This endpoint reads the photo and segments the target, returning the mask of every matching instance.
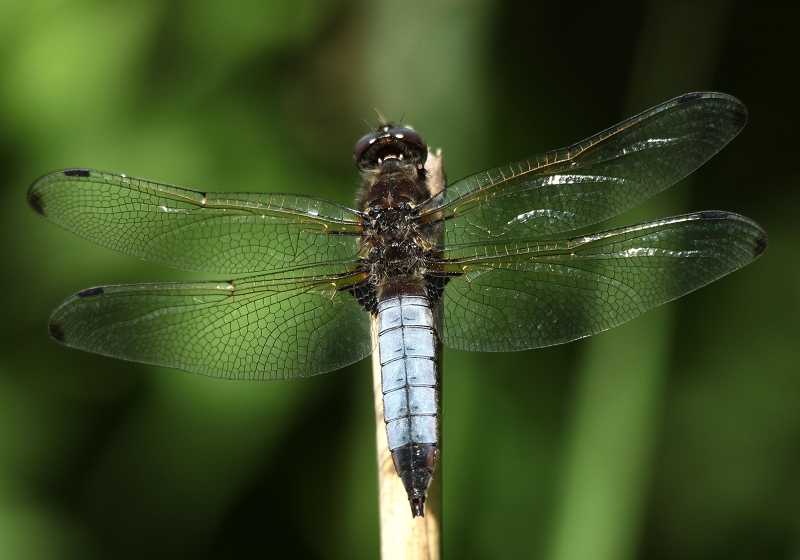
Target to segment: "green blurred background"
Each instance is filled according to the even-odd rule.
[[[442,147],[450,179],[574,142],[673,96],[701,89],[738,95],[750,110],[750,122],[739,137],[693,176],[614,222],[620,224],[693,210],[722,209],[749,215],[768,230],[771,248],[754,265],[607,333],[561,347],[504,355],[445,353],[444,546],[448,559],[800,559],[800,278],[798,202],[797,4],[785,2],[542,2],[519,0],[368,1],[6,0],[0,2],[0,225],[3,313],[0,359],[0,558],[82,558],[377,558],[379,546],[371,376],[367,362],[319,377],[288,382],[232,382],[108,359],[61,347],[46,336],[47,315],[58,302],[80,289],[99,284],[191,278],[189,273],[166,269],[92,245],[40,219],[25,204],[25,189],[39,175],[73,165],[114,171],[202,190],[256,190],[313,194],[350,204],[357,186],[351,146],[377,120],[372,108],[421,130],[431,147]]]

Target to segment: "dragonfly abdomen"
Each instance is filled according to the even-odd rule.
[[[433,315],[427,298],[422,295],[394,295],[378,302],[378,339],[382,378],[382,391],[388,444],[396,470],[406,488],[414,517],[424,515],[424,504],[427,490],[435,464],[438,435],[437,431],[436,357]]]

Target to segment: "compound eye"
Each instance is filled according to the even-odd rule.
[[[410,128],[396,128],[392,130],[392,135],[397,138],[414,145],[418,147],[423,153],[427,153],[427,146],[421,135],[416,131]]]
[[[362,153],[370,146],[381,136],[386,133],[383,131],[379,130],[368,134],[362,137],[356,144],[354,148],[354,161],[358,161]]]

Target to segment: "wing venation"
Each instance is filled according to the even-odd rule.
[[[367,356],[372,350],[369,315],[351,294],[344,291],[354,276],[353,263],[332,264],[282,270],[274,273],[229,281],[183,282],[107,286],[85,290],[67,299],[53,311],[49,329],[52,337],[63,344],[107,356],[180,369],[211,376],[235,379],[270,379],[303,377],[338,369]]]
[[[443,343],[453,348],[477,351],[512,351],[555,345],[601,332],[705,285],[751,262],[763,252],[767,243],[766,232],[752,220],[735,214],[713,212],[689,214],[562,240],[524,240],[492,246],[478,244],[455,247],[446,251],[441,270],[463,273],[450,281],[445,289]]]
[[[572,146],[497,167],[466,177],[448,186],[441,196],[430,200],[427,213],[435,216],[438,211],[447,222],[445,240],[447,245],[555,235],[581,228],[620,214],[673,184],[696,169],[726,145],[745,126],[746,110],[738,100],[728,95],[716,93],[700,93],[671,100]]]
[[[363,227],[358,211],[315,197],[283,194],[241,193],[207,193],[106,172],[87,170],[65,170],[46,175],[33,184],[28,195],[29,204],[37,213],[64,228],[103,246],[164,265],[183,269],[226,274],[245,274],[289,266],[343,260],[353,257],[357,251],[357,236]]]

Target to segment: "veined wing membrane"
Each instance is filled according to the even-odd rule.
[[[441,201],[433,199],[428,213],[442,210],[447,223],[445,239],[447,246],[506,238],[526,238],[559,234],[593,224],[621,213],[639,204],[692,172],[725,146],[745,125],[747,114],[743,105],[732,96],[716,93],[698,93],[685,95],[667,102],[572,146],[471,175],[448,186]]]
[[[726,212],[710,211],[674,217],[568,239],[522,241],[496,246],[469,245],[446,250],[442,270],[465,273],[447,283],[444,301],[443,343],[454,348],[473,351],[512,351],[560,344],[609,329],[650,309],[694,290],[749,263],[763,252],[767,244],[765,231],[750,219]]]
[[[316,197],[284,194],[242,193],[206,193],[106,172],[76,169],[56,172],[43,177],[33,184],[28,195],[31,207],[44,217],[62,227],[98,244],[154,262],[175,268],[225,274],[243,274],[296,265],[346,260],[357,253],[357,237],[351,234],[361,231],[361,219],[356,211]]]
[[[216,377],[235,379],[269,379],[303,377],[341,368],[370,354],[372,350],[369,315],[353,296],[340,290],[359,278],[350,262],[297,268],[225,282],[187,282],[117,285],[85,290],[67,299],[54,310],[50,322],[50,333],[58,341],[76,348],[117,358],[176,368]]]

